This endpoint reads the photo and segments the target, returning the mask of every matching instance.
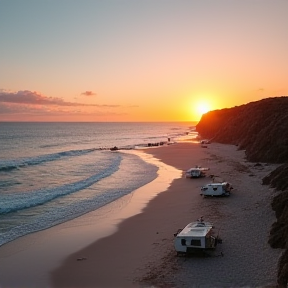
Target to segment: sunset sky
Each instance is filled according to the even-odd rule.
[[[270,97],[288,95],[288,0],[24,0],[0,0],[0,121],[198,121],[202,113],[211,110],[227,108]]]

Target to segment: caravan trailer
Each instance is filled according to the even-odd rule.
[[[177,254],[178,255],[198,252],[202,252],[206,250],[211,250],[215,249],[218,243],[222,243],[222,241],[219,237],[215,235],[214,226],[209,222],[202,221],[202,217],[199,221],[189,223],[184,229],[181,229],[174,234],[175,237],[174,244]]]
[[[186,171],[185,176],[187,178],[196,178],[205,177],[206,175],[206,171],[210,170],[208,169],[210,168],[204,168],[197,166],[192,168],[191,168]]]
[[[203,195],[204,197],[209,196],[230,196],[230,194],[233,188],[231,184],[227,182],[222,182],[224,183],[216,183],[208,184],[204,186],[201,187],[201,190],[200,195]]]

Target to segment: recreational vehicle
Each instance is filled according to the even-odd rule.
[[[209,196],[229,196],[233,188],[231,184],[227,182],[222,182],[224,183],[216,183],[208,184],[204,186],[201,187],[201,190],[200,195],[203,195],[204,197]]]
[[[180,229],[174,235],[175,237],[174,244],[177,254],[178,255],[199,252],[203,252],[206,250],[211,250],[215,249],[218,243],[222,243],[222,241],[219,237],[215,235],[214,227],[210,222],[206,222],[201,219],[195,222],[189,223],[184,229]]]
[[[196,178],[205,177],[206,175],[206,171],[210,169],[208,168],[203,168],[196,166],[196,167],[188,169],[185,174],[185,177],[188,178]]]

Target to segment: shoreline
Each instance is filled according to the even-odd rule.
[[[173,235],[179,227],[183,226],[183,218],[190,219],[191,215],[189,204],[187,205],[192,199],[196,202],[199,201],[198,194],[193,195],[188,188],[194,187],[196,190],[200,183],[204,184],[206,180],[202,179],[194,183],[182,177],[183,169],[177,168],[182,171],[178,178],[174,179],[170,186],[156,196],[145,207],[142,212],[127,219],[119,224],[119,228],[115,233],[68,257],[60,268],[52,272],[52,276],[54,287],[99,287],[122,288],[150,287],[150,284],[143,283],[142,279],[150,269],[151,265],[161,262],[167,251],[167,247],[170,247],[173,242]],[[198,163],[205,155],[205,151],[201,149],[199,145],[188,143],[182,143],[159,148],[143,150],[148,154],[153,155],[154,158],[159,159],[153,154],[161,151],[165,151],[179,159],[176,153],[170,153],[170,149],[176,150],[180,149],[183,158],[190,159]],[[74,260],[82,255],[91,255],[87,261],[81,262],[81,266]],[[195,220],[200,216],[196,210],[193,217]],[[185,155],[188,148],[191,152],[190,156]],[[182,202],[186,203],[184,210],[181,208]],[[161,171],[165,177],[166,171]],[[171,220],[177,222],[171,225]],[[191,150],[198,151],[194,154]],[[180,194],[175,195],[175,191]]]
[[[181,172],[173,167],[167,165],[154,158],[151,155],[138,151],[133,152],[144,160],[159,167],[159,174],[157,178],[129,194],[114,201],[98,209],[66,222],[37,232],[26,235],[0,246],[0,288],[9,287],[53,287],[50,281],[50,271],[59,267],[64,260],[70,255],[84,248],[101,239],[113,234],[117,231],[119,223],[123,222],[128,218],[138,214],[144,209],[151,199],[168,188],[173,178],[177,177],[181,177]],[[29,260],[29,266],[22,264]],[[15,280],[15,271],[17,271],[17,277]],[[161,172],[164,169],[165,173]]]
[[[11,277],[22,268],[21,276],[26,283],[32,280],[23,275],[30,269],[25,266],[25,260],[32,256],[32,267],[43,287],[93,287],[106,288],[171,287],[263,287],[276,285],[277,263],[281,251],[271,248],[267,242],[270,226],[276,218],[270,206],[273,191],[269,187],[261,185],[261,180],[269,171],[274,169],[273,165],[262,165],[260,169],[245,160],[243,151],[237,151],[234,145],[209,144],[205,150],[199,144],[189,143],[179,143],[159,148],[151,148],[143,150],[144,154],[155,158],[164,163],[162,175],[168,175],[165,170],[172,166],[179,170],[184,171],[196,165],[210,168],[209,173],[219,176],[233,184],[236,189],[229,198],[205,199],[199,196],[199,188],[212,180],[208,177],[197,179],[186,179],[181,176],[168,184],[172,178],[159,177],[141,188],[154,187],[158,192],[145,202],[141,197],[135,202],[134,192],[131,201],[121,210],[124,211],[130,204],[135,216],[117,216],[112,222],[113,230],[106,234],[105,238],[97,239],[97,233],[90,235],[90,240],[83,243],[83,235],[91,233],[92,223],[95,219],[95,215],[84,215],[83,220],[71,221],[62,227],[56,226],[44,231],[37,232],[19,240],[20,245],[13,242],[10,248],[0,247],[0,273],[9,272]],[[222,252],[225,257],[213,257],[209,259],[193,259],[186,261],[182,258],[176,257],[173,245],[173,234],[180,228],[202,216],[220,228],[224,243],[217,250],[215,256]],[[43,260],[44,256],[52,258],[50,267],[41,271],[37,262]],[[64,255],[56,255],[64,247],[72,245],[66,238],[70,236],[77,245]],[[17,266],[11,265],[2,270],[1,265],[2,260],[11,260],[16,259]],[[51,246],[47,247],[47,238],[54,239],[59,244],[59,238],[63,237],[61,245],[56,247],[51,241]],[[1,279],[0,288],[23,287],[23,286],[6,285]],[[167,188],[160,189],[155,183],[156,179]],[[40,282],[32,284],[25,287],[39,287]],[[35,257],[44,247],[48,251],[41,251],[42,255]],[[25,245],[26,238],[32,243]],[[257,239],[257,243],[248,241]],[[140,209],[138,203],[144,205]],[[82,257],[84,261],[76,261]],[[209,270],[209,279],[206,278]]]

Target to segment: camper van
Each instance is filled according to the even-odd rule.
[[[211,250],[215,249],[218,243],[222,243],[222,240],[217,236],[215,234],[213,225],[209,222],[205,222],[202,218],[198,221],[189,223],[184,229],[180,229],[174,235],[175,237],[174,244],[177,255],[192,253],[199,252],[203,252],[206,250]]]
[[[196,167],[188,169],[185,174],[185,177],[188,178],[196,178],[205,177],[206,175],[206,171],[210,170],[208,169],[210,168],[203,168],[196,166]]]
[[[201,187],[201,190],[200,195],[203,195],[204,197],[209,196],[230,196],[230,194],[233,188],[231,184],[227,182],[222,182],[224,183],[216,183],[208,184],[204,186]]]

